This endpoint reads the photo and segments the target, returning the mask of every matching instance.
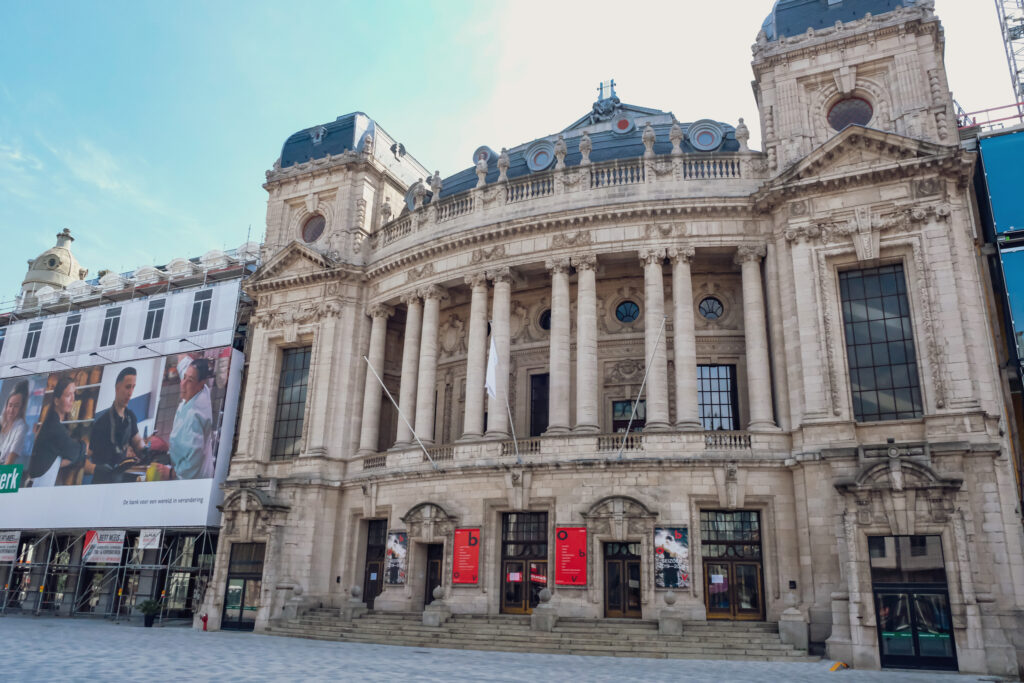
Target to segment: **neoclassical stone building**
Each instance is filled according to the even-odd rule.
[[[943,32],[929,0],[780,0],[757,37],[753,64],[764,151],[751,150],[745,122],[679,121],[669,112],[623,104],[609,89],[581,119],[555,133],[500,152],[480,146],[469,169],[446,178],[431,174],[375,122],[359,112],[291,135],[267,178],[268,214],[262,266],[246,286],[256,303],[240,432],[229,475],[214,585],[206,600],[212,625],[256,628],[310,606],[344,606],[354,585],[374,610],[420,610],[437,584],[454,613],[529,613],[546,586],[559,616],[659,618],[669,589],[683,618],[782,621],[833,657],[864,667],[917,665],[996,673],[1017,672],[1024,601],[1024,559],[978,255],[971,177],[976,159],[960,148],[943,62]],[[484,390],[491,353],[495,392]]]

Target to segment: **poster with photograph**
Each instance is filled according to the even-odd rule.
[[[655,552],[655,587],[660,588],[688,588],[690,584],[690,576],[688,542],[688,530],[685,526],[674,528],[655,528],[654,548]]]
[[[226,474],[241,384],[242,354],[227,346],[4,379],[0,384],[0,464],[22,465],[22,475],[16,491],[0,497],[0,523],[5,528],[205,525],[215,521],[220,492],[216,485]]]
[[[408,562],[408,535],[404,532],[388,532],[385,553],[385,584],[390,585],[404,585],[406,581]]]

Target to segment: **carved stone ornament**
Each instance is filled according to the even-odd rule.
[[[558,258],[553,258],[545,260],[545,268],[553,273],[568,273],[570,268],[570,259],[567,257],[562,257]]]
[[[609,385],[636,384],[642,381],[645,370],[645,366],[642,360],[626,359],[616,362],[607,362],[605,366],[604,381],[605,385]]]
[[[654,158],[654,147],[656,140],[656,135],[653,128],[649,122],[647,122],[644,127],[642,135],[642,141],[645,147],[644,158]]]
[[[674,122],[670,130],[669,136],[672,146],[671,151],[671,155],[678,156],[682,154],[681,144],[684,136],[681,128],[677,122]]]
[[[402,518],[411,539],[417,539],[428,543],[452,536],[459,519],[448,513],[444,508],[437,504],[426,501],[415,506]]]
[[[582,158],[580,164],[582,166],[588,165],[591,163],[589,157],[592,150],[592,142],[590,137],[585,131],[579,140],[579,150]]]
[[[421,299],[442,299],[446,297],[447,293],[445,289],[437,285],[428,285],[418,289],[417,293]]]
[[[496,283],[500,282],[504,283],[511,282],[511,272],[509,267],[505,266],[487,271],[487,277],[491,280]]]
[[[506,249],[504,243],[490,247],[485,247],[476,249],[472,252],[471,261],[472,264],[477,264],[503,258],[506,254]]]
[[[305,201],[305,207],[307,212],[311,214],[316,213],[319,203],[319,197],[315,193],[311,193],[306,196]]]
[[[273,491],[267,491],[257,487],[244,486],[227,491],[223,502],[216,507],[223,513],[222,533],[229,537],[245,541],[256,539],[265,539],[269,534],[272,527],[283,525],[290,506],[280,501],[273,495]]]
[[[691,263],[695,255],[695,249],[693,246],[685,245],[669,247],[667,251],[667,255],[672,264],[685,263]]]
[[[560,170],[565,168],[564,160],[567,153],[567,146],[563,136],[560,133],[554,145],[554,153],[556,160],[556,170]]]
[[[497,161],[497,166],[499,171],[498,182],[503,182],[507,181],[507,172],[510,165],[510,157],[507,148],[503,147]]]
[[[644,226],[644,237],[647,239],[670,238],[675,231],[675,224],[671,223],[649,223]]]
[[[439,341],[443,356],[452,356],[465,354],[467,349],[465,332],[466,330],[465,322],[457,315],[452,312],[439,328]]]
[[[374,304],[369,307],[368,312],[369,315],[374,318],[387,318],[393,315],[394,311],[392,307],[382,304]]]
[[[303,324],[320,321],[325,318],[340,316],[341,304],[335,301],[320,301],[296,306],[260,311],[254,314],[251,321],[255,328],[282,329],[290,325]]]
[[[763,260],[766,254],[766,245],[761,244],[757,245],[738,245],[735,257],[735,263],[739,265],[747,261],[758,263]]]
[[[486,273],[483,270],[478,272],[465,275],[464,280],[466,284],[470,286],[470,288],[474,290],[480,288],[486,289],[488,285],[488,281]]]
[[[914,534],[914,520],[921,519],[938,524],[945,524],[953,510],[956,497],[962,486],[962,479],[957,477],[944,477],[925,464],[904,458],[896,448],[885,461],[865,464],[855,478],[839,480],[834,483],[835,488],[855,504],[857,523],[861,525],[887,523],[895,535]]]
[[[434,262],[428,262],[416,267],[410,268],[407,272],[407,283],[413,283],[432,275],[435,273]]]
[[[614,539],[625,541],[632,535],[648,534],[653,538],[653,527],[658,515],[638,500],[627,496],[611,496],[602,499],[593,504],[586,513],[581,513],[588,527],[595,531],[598,526]]]
[[[571,262],[577,271],[584,270],[595,270],[597,263],[597,256],[594,254],[582,254],[571,257]]]
[[[592,237],[590,231],[582,230],[574,233],[560,233],[553,236],[551,243],[551,248],[565,248],[590,245],[592,242]]]
[[[665,248],[661,247],[649,248],[640,248],[638,252],[639,259],[645,266],[650,265],[659,264],[664,260],[666,252]]]

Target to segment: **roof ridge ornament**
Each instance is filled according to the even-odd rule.
[[[590,123],[594,124],[612,119],[621,107],[621,101],[615,93],[615,83],[613,78],[609,80],[601,82],[598,87],[598,100],[593,104],[590,116]]]

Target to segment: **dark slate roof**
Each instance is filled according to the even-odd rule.
[[[298,163],[331,155],[337,155],[347,151],[359,151],[363,143],[366,133],[375,131],[375,123],[363,112],[354,112],[340,117],[334,121],[296,132],[285,141],[281,154],[281,168],[286,168]],[[323,129],[319,141],[316,140],[319,129]]]
[[[776,40],[780,37],[792,37],[806,32],[808,28],[820,29],[833,26],[836,21],[848,22],[859,19],[868,13],[876,15],[914,4],[914,0],[842,0],[838,2],[827,0],[776,0],[775,6],[762,25],[769,41]]]
[[[644,148],[642,138],[644,125],[641,119],[629,133],[621,134],[610,131],[589,132],[592,145],[590,160],[595,163],[616,159],[636,159],[643,156]],[[475,167],[470,167],[443,180],[440,195],[444,198],[476,187],[477,179]],[[526,162],[525,153],[533,141],[508,150],[510,165],[506,174],[510,180],[529,175],[530,171]],[[669,136],[672,123],[652,124],[656,137],[654,151],[657,156],[670,154],[672,146]],[[739,144],[735,137],[735,128],[729,124],[719,123],[725,133],[723,143],[715,152],[733,152],[739,150]],[[566,166],[579,165],[582,157],[579,151],[580,136],[566,137],[567,154],[565,158]],[[489,185],[498,179],[497,154],[489,160],[486,180]],[[685,154],[704,154],[691,146],[688,139],[684,137],[681,148]],[[685,137],[691,123],[679,123]],[[556,135],[539,139],[555,140]]]

